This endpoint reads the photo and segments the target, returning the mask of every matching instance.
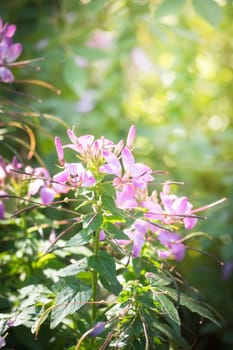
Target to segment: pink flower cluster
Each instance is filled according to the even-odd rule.
[[[23,167],[16,157],[13,157],[12,163],[8,163],[0,156],[0,219],[5,219],[5,206],[4,201],[12,197],[17,197],[17,193],[22,196],[22,193],[26,193],[24,199],[29,199],[33,196],[39,193],[41,202],[43,204],[51,203],[54,199],[54,195],[49,197],[49,193],[53,192],[50,188],[50,180],[51,178],[48,171],[44,167],[39,167],[33,168],[30,166]]]
[[[79,137],[75,135],[74,130],[68,129],[67,133],[71,143],[64,145],[63,146],[59,137],[55,137],[55,144],[60,164],[64,169],[54,176],[50,191],[54,191],[54,196],[59,193],[66,193],[70,190],[82,187],[93,187],[107,175],[113,176],[112,183],[116,193],[115,201],[116,207],[129,213],[134,210],[139,210],[143,216],[135,220],[133,224],[129,229],[125,229],[124,233],[128,236],[129,240],[118,240],[116,243],[121,245],[132,244],[132,252],[135,257],[139,256],[146,240],[155,239],[158,244],[157,253],[159,257],[164,258],[172,257],[179,261],[184,257],[185,251],[185,247],[181,240],[181,236],[175,232],[171,232],[172,225],[184,226],[185,229],[192,229],[198,220],[192,210],[193,206],[189,202],[187,197],[179,197],[170,193],[171,185],[169,181],[165,183],[162,190],[158,195],[155,190],[149,195],[148,186],[154,179],[152,170],[144,164],[135,162],[132,151],[132,147],[136,133],[135,125],[130,127],[126,143],[122,140],[117,144],[103,137],[99,139],[95,139],[93,135],[87,135]],[[74,163],[66,163],[63,151],[67,148],[71,149],[76,152],[80,162]],[[47,200],[44,196],[44,202],[48,203],[53,198],[48,195]],[[105,236],[104,230],[101,230],[101,241]]]
[[[13,43],[12,38],[14,35],[16,30],[16,26],[8,23],[3,24],[2,18],[0,16],[0,82],[8,83],[12,83],[14,80],[14,76],[9,67],[20,55],[22,51],[22,47],[21,43]]]
[[[155,251],[160,258],[173,258],[177,260],[182,260],[185,254],[185,247],[182,241],[182,235],[176,232],[182,228],[190,230],[197,224],[196,212],[208,207],[193,210],[193,206],[185,196],[180,197],[171,193],[171,182],[165,182],[161,192],[154,191],[150,193],[149,186],[155,179],[155,173],[145,164],[136,162],[133,153],[132,148],[136,133],[136,127],[131,125],[126,143],[122,140],[116,144],[104,137],[97,139],[92,135],[76,136],[75,131],[68,128],[67,132],[70,142],[64,146],[59,137],[55,137],[55,145],[61,170],[52,177],[44,167],[32,168],[28,166],[24,167],[14,158],[11,164],[7,164],[1,157],[0,162],[0,199],[0,219],[5,218],[5,207],[3,201],[11,196],[7,194],[12,192],[12,187],[9,179],[26,184],[24,189],[25,199],[29,199],[33,196],[39,195],[41,204],[50,205],[56,197],[71,191],[83,190],[94,193],[96,190],[100,194],[98,185],[110,180],[115,192],[115,202],[116,208],[125,211],[127,215],[133,219],[131,226],[126,228],[117,223],[117,229],[121,229],[128,238],[123,240],[113,240],[118,245],[132,245],[132,253],[135,258],[140,255],[145,242],[155,242]],[[77,162],[66,162],[64,151],[71,148],[76,154]],[[107,232],[104,225],[100,229],[100,240],[105,240]]]

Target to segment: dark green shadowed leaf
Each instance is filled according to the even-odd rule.
[[[108,221],[104,227],[104,230],[108,233],[110,234],[110,238],[125,240],[129,240],[129,238],[123,231],[113,224],[109,222]]]
[[[170,340],[170,342],[174,344],[174,342],[182,347],[182,349],[188,350],[192,349],[191,348],[184,338],[178,334],[168,325],[161,322],[155,322],[154,325],[156,329],[160,331],[163,335]]]
[[[109,286],[110,289],[112,285],[113,286],[116,286],[119,290],[119,283],[116,276],[116,268],[114,259],[111,255],[104,251],[101,251],[98,256],[93,255],[89,257],[88,263],[89,267],[93,269],[98,272],[100,276],[104,278],[104,280],[105,286]]]
[[[161,310],[165,315],[166,316],[175,323],[175,330],[179,335],[180,330],[180,326],[181,324],[178,312],[175,306],[167,296],[161,293],[155,292],[154,294],[153,292],[154,299],[159,302],[161,306]]]
[[[201,316],[208,319],[216,324],[216,325],[221,326],[220,322],[216,319],[214,314],[209,310],[208,305],[207,305],[196,300],[183,294],[179,294],[179,303],[183,306],[184,306],[191,311],[196,313]],[[172,299],[177,301],[177,293],[173,290],[169,288],[167,288],[167,295],[172,298]]]
[[[121,284],[119,283],[117,279],[115,279],[117,280],[113,283],[108,280],[102,275],[100,275],[99,278],[100,278],[100,282],[101,282],[104,288],[115,295],[117,295],[121,292],[122,288]]]
[[[88,232],[86,233],[91,233],[95,231],[101,227],[102,221],[103,219],[102,214],[99,213],[99,214],[92,216],[94,215],[88,215],[83,221],[83,228]]]

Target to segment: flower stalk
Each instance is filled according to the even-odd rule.
[[[97,303],[96,305],[97,297],[97,288],[98,278],[98,274],[96,270],[93,270],[92,273],[92,313],[92,324],[94,325],[96,319],[97,313]],[[98,257],[99,251],[99,242],[100,230],[99,228],[96,232],[93,243],[94,256],[97,257]]]

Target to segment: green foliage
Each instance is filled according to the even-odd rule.
[[[50,326],[53,330],[59,323],[63,321],[66,316],[72,314],[81,308],[84,304],[88,302],[91,296],[91,289],[83,283],[77,281],[77,279],[66,279],[63,287],[62,285],[61,291],[57,294],[55,307],[52,309],[51,316],[51,322]]]
[[[193,1],[193,5],[198,14],[204,18],[206,20],[212,25],[214,26],[218,26],[220,24],[222,17],[222,12],[220,7],[215,1],[211,0],[204,1],[198,0],[191,0]]]
[[[186,0],[167,0],[163,1],[156,7],[155,12],[156,19],[160,19],[165,16],[172,14],[177,14],[184,6],[186,2]]]

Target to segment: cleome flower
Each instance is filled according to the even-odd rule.
[[[11,25],[7,23],[5,24],[4,25],[0,16],[0,82],[8,83],[12,83],[14,80],[14,76],[9,67],[21,54],[22,50],[22,44],[20,43],[13,43],[12,38],[15,33],[16,29],[16,25]]]

